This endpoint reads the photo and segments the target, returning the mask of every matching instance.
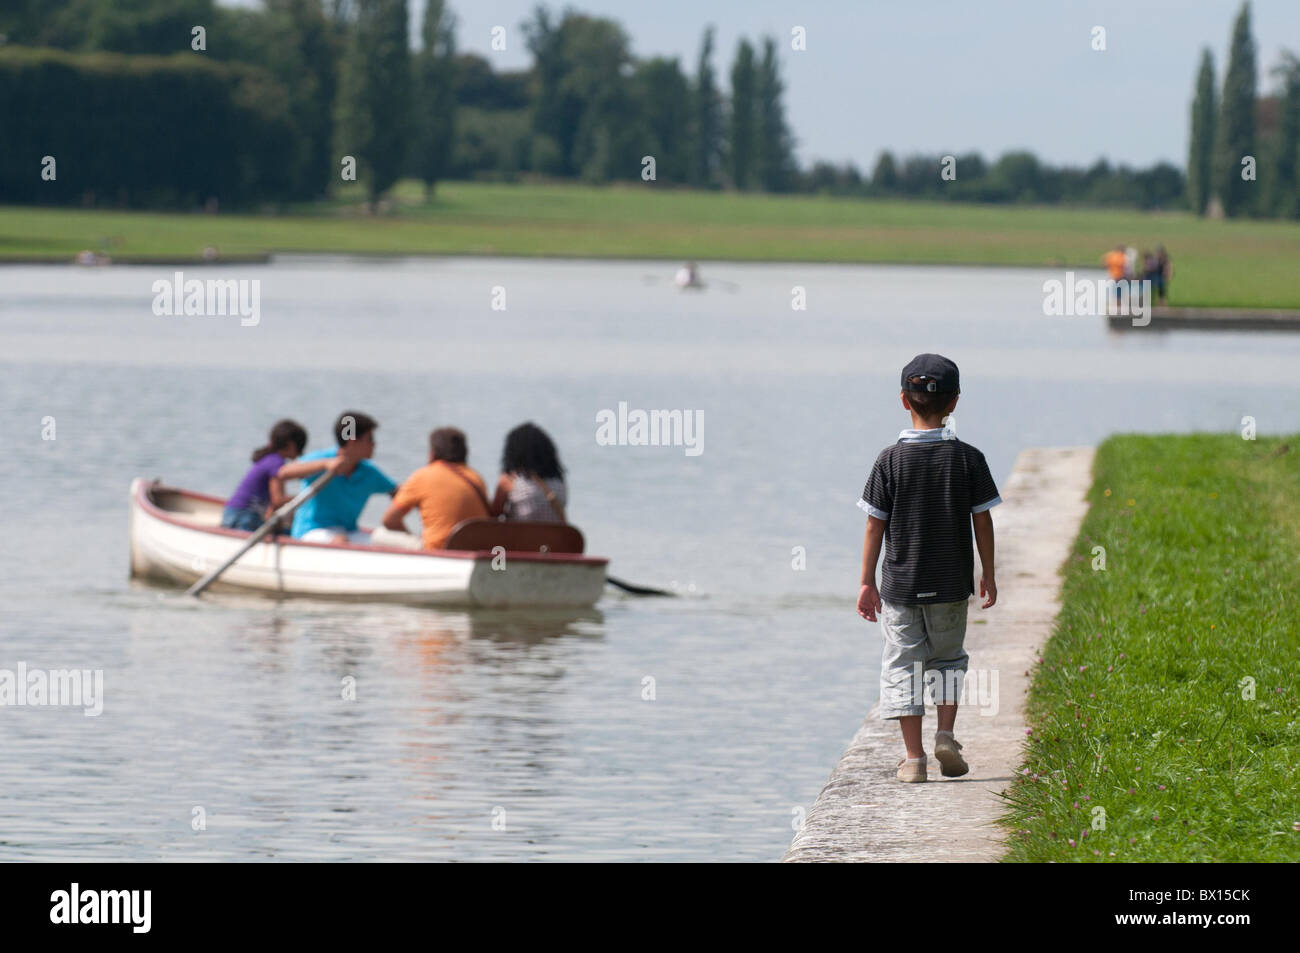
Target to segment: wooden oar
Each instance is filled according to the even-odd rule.
[[[635,585],[614,577],[606,576],[606,582],[631,594],[645,596],[675,596],[675,593],[664,590]]]
[[[218,567],[200,579],[187,590],[185,595],[198,596],[228,568],[271,532],[278,522],[291,514],[309,499],[318,493],[333,478],[334,473],[327,471],[274,512],[271,516],[259,529],[255,531],[238,551]]]

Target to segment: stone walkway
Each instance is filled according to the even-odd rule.
[[[1007,787],[1019,762],[1025,727],[1023,706],[1032,664],[1049,636],[1058,608],[1059,570],[1069,551],[1087,507],[1084,497],[1091,483],[1092,448],[1047,448],[1022,451],[1001,494],[1005,503],[993,509],[999,603],[982,611],[973,598],[966,647],[970,656],[967,694],[978,669],[997,674],[998,710],[982,715],[984,703],[959,709],[955,733],[972,771],[959,779],[943,779],[933,755],[934,713],[930,708],[924,723],[930,782],[904,785],[893,777],[904,751],[896,722],[881,722],[874,707],[841,758],[784,857],[785,862],[898,861],[996,861],[1003,853],[1003,831],[993,823],[1004,812],[998,793]],[[879,637],[869,642],[878,652]]]
[[[1300,310],[1217,308],[1189,308],[1155,307],[1147,317],[1150,321],[1149,325],[1134,325],[1132,316],[1111,315],[1106,319],[1113,330],[1143,330],[1147,327],[1166,330],[1179,329],[1222,330],[1238,331],[1245,330],[1289,331],[1300,330]]]

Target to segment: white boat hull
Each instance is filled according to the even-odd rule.
[[[378,547],[307,543],[282,537],[259,543],[225,571],[212,588],[286,595],[392,601],[444,606],[520,607],[583,607],[594,605],[604,588],[607,559],[581,555],[508,552],[496,559],[491,552],[415,551]],[[229,558],[246,542],[249,534],[219,528],[222,500],[151,484],[137,478],[131,485],[130,532],[132,576],[188,586]]]

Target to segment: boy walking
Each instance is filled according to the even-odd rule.
[[[901,372],[901,402],[911,416],[912,428],[902,431],[897,442],[881,451],[857,505],[868,513],[858,611],[865,620],[876,621],[879,612],[884,644],[881,672],[881,718],[898,720],[907,752],[895,775],[902,782],[926,782],[927,758],[921,741],[926,681],[936,685],[938,723],[933,749],[945,777],[958,777],[970,770],[953,735],[961,684],[969,659],[964,647],[968,597],[973,593],[972,523],[982,566],[979,588],[985,610],[995,604],[994,537],[990,508],[1002,502],[982,452],[958,439],[943,423],[956,407],[960,391],[958,366],[937,354],[918,354]],[[880,586],[876,587],[876,565],[886,544]]]

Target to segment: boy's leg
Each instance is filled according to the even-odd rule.
[[[920,607],[895,604],[883,600],[880,619],[884,645],[882,654],[880,707],[881,719],[895,719],[899,721],[908,759],[919,759],[925,756],[921,736],[924,711],[923,676],[928,647],[924,619]]]
[[[935,738],[935,754],[941,765],[941,773],[949,777],[965,775],[969,769],[953,736],[953,732],[964,679],[968,666],[968,656],[964,647],[968,602],[962,601],[931,605],[924,608],[927,633],[933,654],[927,661],[927,670],[936,673],[935,690],[938,725]]]
[[[948,705],[936,705],[938,726],[936,730],[941,731],[953,732],[954,728],[958,705],[956,704]]]
[[[927,678],[933,680],[936,705],[939,723],[938,730],[952,731],[969,658],[964,646],[968,606],[967,599],[955,602],[932,604],[924,607],[924,622],[930,652],[925,663]]]
[[[904,716],[897,719],[899,723],[908,758],[914,760],[925,758],[925,753],[922,738],[922,716]]]
[[[329,543],[346,543],[348,539],[348,531],[341,527],[316,527],[305,532],[300,539],[304,542]]]
[[[382,525],[378,525],[369,533],[368,545],[405,549],[416,551],[422,549],[422,540],[420,535],[388,529]]]

